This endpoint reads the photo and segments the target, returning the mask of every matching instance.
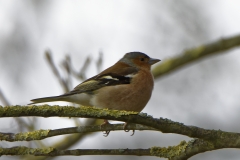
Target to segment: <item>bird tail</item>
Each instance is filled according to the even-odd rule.
[[[29,104],[27,105],[30,105],[40,103],[49,102],[60,101],[64,101],[64,97],[62,96],[54,96],[50,97],[46,97],[34,99],[30,100],[33,102]]]

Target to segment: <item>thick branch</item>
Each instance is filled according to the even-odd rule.
[[[164,133],[175,133],[188,136],[190,137],[203,139],[212,142],[219,147],[232,148],[234,147],[239,148],[240,146],[240,134],[238,133],[225,132],[220,130],[210,130],[197,127],[193,126],[187,126],[181,123],[176,122],[166,119],[161,118],[157,119],[142,113],[138,114],[135,112],[131,112],[115,110],[102,109],[91,107],[81,107],[79,108],[67,106],[63,107],[57,106],[53,106],[44,105],[40,106],[18,106],[0,107],[0,117],[10,117],[31,116],[52,117],[56,116],[61,117],[73,117],[94,118],[107,119],[139,124],[145,125],[156,129]]]
[[[177,56],[173,57],[174,58],[167,59],[163,61],[152,70],[154,77],[156,78],[169,73],[176,70],[177,69],[190,63],[200,59],[201,58],[211,55],[223,52],[224,51],[231,49],[235,47],[240,46],[240,35],[238,35],[233,37],[221,39],[209,44],[203,45],[196,48],[190,49],[185,51]]]

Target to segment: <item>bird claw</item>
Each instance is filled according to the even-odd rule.
[[[103,131],[103,136],[106,137],[110,134],[111,131],[110,130],[108,131]],[[105,125],[109,125],[110,123],[109,124],[108,120],[104,120],[103,124],[101,124],[101,127]]]
[[[132,134],[129,136],[133,136],[135,134],[135,130],[132,130]]]
[[[126,129],[126,128],[128,124],[126,121],[123,127],[123,128],[125,132],[128,132],[131,131]],[[133,136],[135,132],[135,131],[136,130],[132,130],[134,132],[130,135]]]
[[[103,131],[103,136],[106,137],[110,134],[111,130],[107,130],[109,131]],[[123,127],[123,130],[126,132],[128,132],[131,131],[126,129],[126,128],[128,124],[126,121]],[[109,120],[104,120],[103,124],[100,125],[100,127],[104,126],[105,125],[109,125],[111,124],[107,121]],[[135,133],[135,130],[132,130],[133,131],[131,135],[132,137]]]
[[[103,136],[106,137],[108,136],[111,131],[103,131]]]

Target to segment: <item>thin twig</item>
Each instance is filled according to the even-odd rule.
[[[2,102],[4,106],[10,106],[10,104],[8,100],[7,100],[5,96],[1,90],[0,88],[0,99]]]
[[[99,53],[98,61],[97,59],[96,65],[98,73],[100,73],[102,69],[103,59],[103,54],[101,50]]]
[[[85,149],[65,150],[58,150],[50,147],[50,148],[41,149],[39,148],[30,148],[22,146],[23,147],[4,148],[0,148],[0,155],[25,155],[44,156],[57,156],[70,155],[74,156],[91,155],[125,155],[150,156],[150,149]]]
[[[108,131],[117,131],[124,130],[123,126],[125,125],[123,124],[108,124],[110,125],[106,125],[102,126],[101,125],[89,126],[82,126],[76,127],[66,128],[51,130],[38,130],[30,132],[20,133],[15,133],[17,134],[11,133],[4,133],[0,132],[0,140],[3,141],[7,141],[11,142],[18,141],[26,141],[41,140],[43,139],[61,135],[79,133],[87,133],[91,132]],[[156,130],[150,127],[145,126],[136,124],[128,124],[126,128],[124,129],[131,130],[141,130],[139,131],[146,130]]]
[[[89,55],[84,62],[82,68],[78,71],[80,72],[75,71],[73,67],[70,68],[72,68],[72,72],[75,77],[81,80],[86,80],[87,79],[86,76],[86,71],[88,68],[91,62],[91,58]]]
[[[164,147],[152,147],[148,149],[93,149],[82,149],[66,150],[62,150],[56,149],[51,147],[42,149],[40,148],[30,148],[23,146],[19,146],[11,148],[0,148],[0,155],[24,155],[45,156],[64,156],[68,155],[73,156],[94,155],[122,155],[143,156],[156,156],[162,158],[167,158],[170,160],[186,160],[191,157],[199,153],[203,153],[204,152],[222,148],[223,147],[217,148],[215,148],[213,144],[210,143],[200,139],[193,139],[187,142],[185,141],[181,141],[178,145],[174,146]],[[37,157],[33,158],[36,159],[40,159]]]
[[[63,79],[58,71],[58,70],[55,64],[54,64],[52,56],[49,50],[48,49],[45,53],[45,56],[47,61],[51,68],[53,72],[53,73],[58,80],[62,87],[63,87],[64,91],[65,92],[69,92],[69,87],[65,80]]]

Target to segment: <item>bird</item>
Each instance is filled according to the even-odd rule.
[[[126,53],[122,58],[113,65],[96,75],[84,81],[78,85],[71,91],[67,93],[57,96],[47,97],[34,99],[30,100],[33,102],[28,105],[47,102],[62,101],[70,102],[78,104],[85,106],[93,106],[99,108],[106,108],[116,110],[120,110],[140,112],[142,111],[150,99],[153,90],[154,84],[154,80],[153,76],[151,72],[151,66],[156,63],[162,60],[159,59],[151,58],[144,53],[136,51]],[[102,125],[108,124],[110,123],[106,119]],[[126,131],[127,121],[124,126],[124,130]],[[106,131],[106,137],[110,132]]]

